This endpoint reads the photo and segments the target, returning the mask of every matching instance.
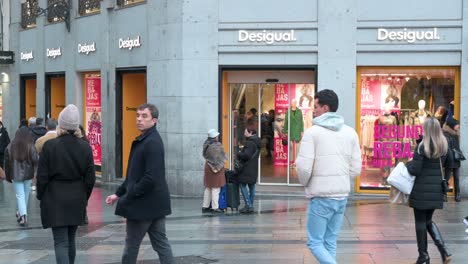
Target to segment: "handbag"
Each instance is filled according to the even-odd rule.
[[[454,160],[458,161],[462,161],[466,159],[463,153],[459,150],[455,148],[452,149],[452,150],[454,154]]]
[[[408,194],[404,194],[403,192],[392,186],[390,187],[389,200],[389,201],[391,204],[404,205],[408,206],[409,204],[409,196]]]
[[[449,190],[448,184],[446,178],[445,179],[445,175],[442,165],[441,158],[439,157],[440,168],[442,177],[442,181],[441,183],[442,187],[442,191],[444,195],[448,195],[447,194]]]
[[[399,162],[396,167],[392,170],[387,179],[387,181],[390,185],[394,187],[400,191],[404,194],[410,194],[413,188],[415,177],[410,174],[409,173],[404,163],[403,162]]]

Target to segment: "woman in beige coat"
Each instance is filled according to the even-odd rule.
[[[219,133],[214,129],[208,130],[208,137],[203,146],[203,156],[206,160],[204,170],[204,184],[205,188],[202,209],[202,213],[206,213],[211,211],[215,213],[223,213],[223,210],[219,209],[218,199],[219,199],[220,188],[226,184],[225,177],[224,163],[227,159],[222,144],[218,140]],[[209,209],[210,205],[211,201],[211,210]]]

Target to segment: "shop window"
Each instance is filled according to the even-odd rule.
[[[129,6],[140,3],[146,2],[146,0],[117,0],[117,2],[118,6],[123,7]]]
[[[100,11],[100,2],[103,0],[79,0],[79,15],[82,16],[99,13]]]
[[[22,3],[21,6],[21,25],[24,29],[36,27],[36,14],[37,10],[38,2],[37,0],[26,0],[26,2]]]
[[[68,0],[48,0],[47,2],[47,6],[50,10],[47,13],[47,21],[50,23],[65,21],[65,16],[64,12],[69,12],[68,10],[64,10],[64,3],[62,2],[66,2],[69,7],[70,5],[70,1]]]
[[[443,124],[448,114],[455,114],[449,103],[454,102],[457,109],[458,69],[446,67],[410,68],[373,68],[359,68],[358,73],[358,81],[360,85],[360,97],[359,124],[360,140],[362,155],[362,171],[359,181],[359,190],[388,190],[390,186],[387,181],[388,175],[398,162],[405,162],[412,158],[412,154],[419,138],[423,133],[423,123],[427,117],[436,117]]]

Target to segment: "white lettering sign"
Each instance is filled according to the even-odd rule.
[[[31,51],[29,52],[21,52],[20,56],[21,60],[29,61],[30,60],[34,59],[33,54],[33,52]]]
[[[388,40],[393,41],[404,41],[408,43],[413,43],[417,41],[426,40],[440,40],[440,37],[438,33],[438,29],[434,28],[431,30],[409,30],[405,27],[403,30],[395,31],[390,31],[384,28],[378,28],[378,34],[377,39],[380,41]]]
[[[285,31],[281,32],[273,32],[265,30],[260,32],[258,31],[250,32],[246,30],[238,30],[238,42],[244,42],[248,41],[250,42],[265,43],[270,45],[276,42],[293,42],[297,41],[294,30]]]
[[[90,43],[92,44],[85,44],[87,43],[82,44],[78,44],[78,53],[81,54],[83,53],[87,55],[91,52],[95,52],[96,50],[95,42]]]
[[[121,49],[125,49],[132,50],[133,48],[140,47],[141,45],[140,40],[140,36],[135,37],[137,38],[131,39],[129,38],[125,39],[119,38],[119,48]]]
[[[47,49],[46,52],[46,56],[49,57],[53,58],[54,60],[57,57],[62,55],[60,46],[58,49]]]

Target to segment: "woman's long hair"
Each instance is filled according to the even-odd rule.
[[[27,127],[22,127],[17,130],[17,131],[13,140],[11,143],[11,147],[10,149],[12,158],[15,160],[20,161],[24,161],[28,159],[29,157],[29,151],[31,146],[33,142],[33,140],[29,130]]]
[[[438,158],[442,156],[446,155],[448,148],[447,140],[443,134],[439,121],[433,117],[428,117],[424,123],[423,127],[424,129],[424,133],[423,137],[422,142],[419,146],[418,151],[420,151],[422,146],[424,146],[424,153],[427,158]]]

